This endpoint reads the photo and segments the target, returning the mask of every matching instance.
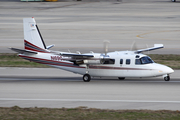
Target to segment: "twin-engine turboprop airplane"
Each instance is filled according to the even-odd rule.
[[[84,82],[89,82],[91,79],[91,77],[116,77],[120,79],[124,79],[127,77],[135,77],[139,78],[146,77],[152,77],[163,76],[165,81],[169,81],[170,79],[169,73],[170,74],[174,72],[171,68],[170,68],[164,65],[154,63],[154,61],[149,57],[147,55],[141,54],[141,52],[154,50],[158,49],[163,48],[163,44],[155,44],[154,47],[145,49],[141,49],[136,51],[122,51],[108,52],[107,50],[107,46],[105,46],[105,52],[104,54],[98,53],[92,53],[94,52],[84,54],[78,53],[63,52],[59,51],[60,52],[48,50],[55,45],[46,46],[41,35],[37,25],[34,18],[25,18],[23,19],[24,29],[24,41],[25,49],[9,48],[12,50],[16,52],[20,53],[19,56],[27,60],[47,65],[58,68],[75,73],[77,73],[83,75],[83,78]]]

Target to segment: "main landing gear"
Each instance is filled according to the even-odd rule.
[[[88,74],[84,74],[83,78],[84,82],[90,82],[91,78],[92,77]]]

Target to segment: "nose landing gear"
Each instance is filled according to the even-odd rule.
[[[164,77],[164,79],[165,81],[169,81],[170,80],[170,76],[168,75]]]

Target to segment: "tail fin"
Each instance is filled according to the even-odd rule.
[[[44,42],[39,30],[34,18],[33,17],[31,18],[25,18],[23,19],[24,31],[24,45],[26,50],[29,50],[39,52],[47,52],[45,43]]]

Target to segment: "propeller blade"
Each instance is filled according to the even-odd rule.
[[[104,49],[105,57],[107,55],[108,51],[108,44],[111,43],[107,40],[105,40],[104,43]]]
[[[137,49],[136,41],[134,41],[131,47],[131,51],[136,51]]]
[[[148,48],[148,44],[146,44],[147,49]],[[148,54],[150,54],[150,51],[148,51]]]

